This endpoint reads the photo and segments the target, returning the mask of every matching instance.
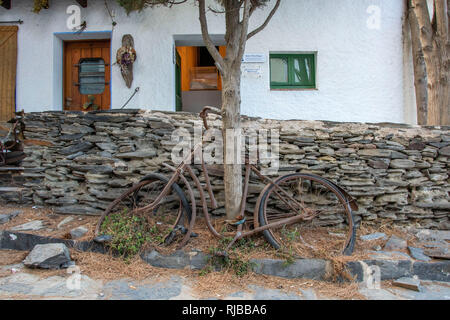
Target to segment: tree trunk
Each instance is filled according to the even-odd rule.
[[[227,44],[225,59],[221,56],[210,38],[207,25],[205,0],[198,0],[199,8],[199,17],[203,39],[208,50],[214,59],[217,67],[222,76],[222,124],[224,147],[224,173],[225,203],[227,218],[231,220],[237,218],[240,212],[242,196],[242,174],[241,151],[246,146],[241,146],[241,133],[240,110],[241,96],[240,91],[242,58],[244,54],[247,40],[264,29],[274,15],[280,5],[281,0],[277,0],[276,4],[262,25],[248,34],[249,18],[256,8],[264,5],[264,1],[248,0],[223,0],[219,1],[224,9],[226,29],[225,38]]]
[[[222,98],[222,121],[224,148],[224,181],[227,219],[234,219],[239,215],[242,195],[242,166],[240,160],[241,150],[239,141],[241,133],[240,110],[241,97],[240,96],[240,81],[241,72],[239,63],[239,68],[228,69],[227,74],[223,77]]]
[[[411,3],[412,0],[408,0],[408,11],[407,18],[409,22],[411,32],[412,50],[413,57],[414,77],[417,111],[417,121],[419,125],[426,125],[428,121],[428,101],[427,78],[427,74],[425,62],[420,40],[420,31],[419,24]]]
[[[427,104],[428,108],[427,121],[426,125],[449,125],[450,102],[449,85],[450,61],[448,52],[449,44],[449,35],[448,0],[434,0],[434,10],[431,21],[426,0],[412,0],[410,4],[417,21],[420,39],[421,50],[424,56],[428,83],[427,88],[428,100]],[[414,27],[412,33],[418,31]]]
[[[428,83],[429,91],[429,108],[432,112],[429,112],[428,121],[428,125],[446,125],[450,124],[448,114],[450,111],[449,107],[450,103],[449,96],[449,92],[448,73],[449,75],[448,56],[440,48],[438,41],[434,40],[435,44],[432,51],[431,58],[427,65],[429,69],[428,75],[429,79]],[[444,62],[446,59],[447,63]]]

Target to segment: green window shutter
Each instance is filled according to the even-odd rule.
[[[316,77],[315,73],[316,69],[315,60],[315,54],[270,54],[270,79],[271,89],[285,89],[308,88],[312,89],[316,88]]]

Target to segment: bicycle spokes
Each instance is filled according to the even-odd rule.
[[[296,248],[303,254],[315,255],[313,251],[318,252],[325,248],[331,253],[339,254],[343,251],[348,251],[349,245],[353,245],[353,221],[350,209],[344,196],[324,179],[312,175],[300,174],[293,174],[278,179],[276,183],[277,187],[267,189],[263,196],[259,211],[260,225],[272,224],[295,216],[300,217],[295,225],[286,225],[276,229],[271,228],[263,232],[266,238],[275,248],[284,247]],[[295,199],[295,203],[291,205],[291,198]],[[296,205],[300,205],[300,209],[296,210]],[[290,197],[283,197],[286,193]],[[281,188],[285,192],[280,192]]]

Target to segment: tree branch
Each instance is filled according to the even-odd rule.
[[[413,59],[414,77],[414,81],[416,97],[417,119],[419,125],[426,125],[428,118],[428,102],[427,79],[426,67],[420,40],[420,30],[418,21],[412,5],[412,0],[407,0],[408,9],[407,12],[407,17],[410,27]]]
[[[255,35],[263,30],[268,24],[276,12],[280,5],[281,1],[282,0],[277,0],[277,1],[274,7],[265,21],[262,25],[254,30],[248,34],[247,39],[249,39]]]
[[[208,27],[207,23],[206,14],[205,0],[198,0],[199,4],[199,17],[203,39],[208,50],[211,55],[215,61],[218,69],[221,74],[224,75],[224,61],[218,50],[216,48],[211,39],[208,31]]]
[[[449,32],[448,27],[449,22],[448,13],[448,5],[446,0],[435,0],[435,5],[437,29],[437,36],[442,45],[445,46],[448,39]]]
[[[414,0],[414,11],[416,16],[418,20],[421,33],[420,36],[423,49],[425,53],[431,51],[433,46],[432,42],[433,36],[433,30],[430,18],[430,16],[426,0]]]
[[[242,30],[241,31],[241,35],[239,41],[239,48],[237,58],[236,57],[236,62],[241,62],[243,55],[245,51],[245,47],[247,39],[247,35],[249,22],[250,10],[250,2],[249,0],[245,0],[244,7],[243,17],[241,22],[241,26]]]

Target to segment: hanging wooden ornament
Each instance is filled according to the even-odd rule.
[[[118,49],[116,57],[116,62],[121,68],[121,73],[123,77],[128,88],[132,88],[131,87],[133,80],[133,64],[135,61],[137,56],[134,47],[134,38],[129,34],[125,34],[122,39],[122,47]]]

